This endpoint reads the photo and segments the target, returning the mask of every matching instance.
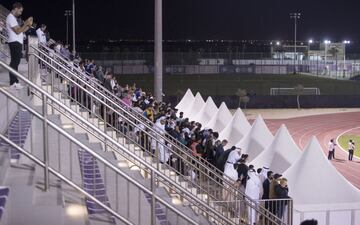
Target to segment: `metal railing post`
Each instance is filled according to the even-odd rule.
[[[294,224],[293,223],[293,201],[291,198],[288,202],[288,214],[287,218],[288,218],[287,224],[290,225]]]
[[[49,168],[48,143],[48,133],[47,114],[47,96],[45,95],[43,95],[43,118],[44,116],[43,125],[43,144],[44,150],[43,148],[44,160],[44,166],[45,164],[44,171],[44,191],[47,191],[49,188],[49,173],[48,166]]]
[[[155,180],[155,172],[153,171],[151,171],[151,190],[152,194],[151,203],[151,225],[155,225],[156,223],[156,200],[154,195],[156,187]]]
[[[38,38],[29,35],[28,38],[28,75],[28,79],[33,82],[35,81],[39,74],[39,70],[38,61],[34,54],[37,54],[36,50],[29,46],[38,46]]]

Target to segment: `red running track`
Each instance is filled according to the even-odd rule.
[[[274,119],[264,120],[273,134],[278,130],[281,124],[285,124],[293,138],[300,148],[304,149],[312,136],[315,135],[319,141],[323,149],[324,153],[327,157],[327,145],[330,139],[332,138],[336,139],[338,135],[339,135],[346,131],[360,126],[360,112],[351,112],[347,113],[343,113],[329,114],[310,116],[287,119]],[[360,164],[360,159],[354,158],[353,162],[348,161],[348,154],[337,147],[334,154],[336,159],[331,161],[332,163],[343,176],[355,186],[360,189]]]

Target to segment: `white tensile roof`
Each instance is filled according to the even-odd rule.
[[[241,148],[243,152],[243,153],[247,153],[249,156],[247,161],[251,161],[256,157],[266,148],[270,145],[273,140],[273,136],[266,125],[261,115],[258,115],[258,116],[255,121],[254,121],[250,130],[236,145],[236,146]]]
[[[220,140],[227,139],[228,143],[227,147],[228,146],[232,146],[239,142],[246,134],[250,131],[251,127],[250,123],[249,123],[244,114],[240,108],[238,108],[233,116],[232,120],[230,121],[224,129],[219,135]]]
[[[192,120],[200,123],[203,125],[207,124],[216,113],[218,110],[218,109],[212,98],[209,96],[205,104],[202,108],[197,114],[190,118]]]
[[[200,93],[198,91],[197,93],[194,100],[189,106],[186,110],[183,110],[184,114],[184,118],[191,118],[193,115],[198,113],[205,104],[205,103]]]
[[[283,177],[288,178],[289,196],[293,198],[296,205],[315,205],[320,204],[326,207],[334,206],[335,207],[340,207],[338,205],[360,203],[360,191],[345,179],[329,161],[325,155],[316,137],[312,137],[310,141],[299,159],[287,170],[283,173]]]
[[[211,119],[205,126],[205,128],[211,128],[212,130],[220,133],[232,119],[232,115],[225,103],[226,102],[222,102],[218,110]]]
[[[294,141],[288,130],[284,124],[279,128],[276,134],[270,146],[269,146],[253,160],[250,164],[254,165],[256,168],[260,168],[264,166],[271,170],[275,173],[282,173],[290,167],[301,155],[301,150]]]
[[[176,106],[175,108],[178,109],[178,113],[182,111],[187,109],[187,107],[191,105],[195,98],[191,90],[189,89],[188,89],[183,97],[180,101]]]

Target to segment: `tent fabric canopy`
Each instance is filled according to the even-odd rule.
[[[205,104],[205,103],[200,93],[198,92],[195,96],[194,100],[189,106],[186,110],[183,110],[185,119],[186,118],[191,118],[193,115],[198,113]]]
[[[189,89],[188,89],[183,97],[178,104],[177,104],[175,108],[178,109],[178,113],[187,109],[187,107],[191,105],[195,98],[191,90]]]
[[[276,134],[270,146],[269,146],[261,153],[250,163],[256,167],[260,167],[260,168],[264,166],[276,173],[282,173],[292,165],[301,155],[301,150],[296,144],[285,125],[283,124],[279,129]]]
[[[360,202],[360,191],[345,179],[328,160],[315,136],[310,141],[299,159],[282,175],[288,179],[289,192],[289,196],[294,199],[294,204],[304,205],[307,204],[331,204],[356,203]]]
[[[212,98],[209,96],[205,104],[198,113],[190,118],[190,120],[191,120],[201,123],[202,125],[207,124],[216,113],[217,113],[218,109]]]
[[[236,145],[236,146],[241,148],[242,150],[243,148],[243,153],[247,153],[249,156],[247,161],[251,161],[256,157],[266,148],[270,145],[274,138],[270,131],[266,125],[261,115],[258,115],[258,116],[254,122],[250,130]]]
[[[220,134],[219,137],[221,139],[225,139],[229,142],[228,143],[229,148],[237,143],[250,131],[251,127],[250,123],[249,123],[244,114],[240,108],[238,108],[233,116],[232,120],[231,120]]]
[[[225,103],[226,102],[222,102],[217,112],[205,126],[205,128],[209,128],[214,129],[212,130],[220,133],[231,120],[232,119],[232,115]]]

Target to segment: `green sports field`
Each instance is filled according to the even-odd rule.
[[[341,136],[338,141],[340,146],[345,150],[348,150],[348,144],[349,140],[354,140],[355,142],[355,148],[354,155],[357,155],[355,156],[360,157],[360,146],[359,148],[360,142],[360,133],[359,135],[353,134],[345,134]]]
[[[167,95],[181,95],[189,88],[195,92],[199,91],[204,96],[209,95],[213,96],[220,95],[234,95],[239,88],[244,89],[248,91],[252,91],[258,95],[269,95],[270,91],[270,88],[279,87],[293,87],[300,83],[305,87],[319,87],[322,95],[360,95],[360,81],[352,81],[329,79],[303,75],[278,75],[250,74],[246,75],[240,74],[195,74],[193,75],[164,75],[164,93]],[[120,85],[136,83],[138,87],[141,87],[145,90],[153,91],[153,85],[154,81],[153,76],[149,74],[145,75],[141,74],[142,75],[117,75]]]

